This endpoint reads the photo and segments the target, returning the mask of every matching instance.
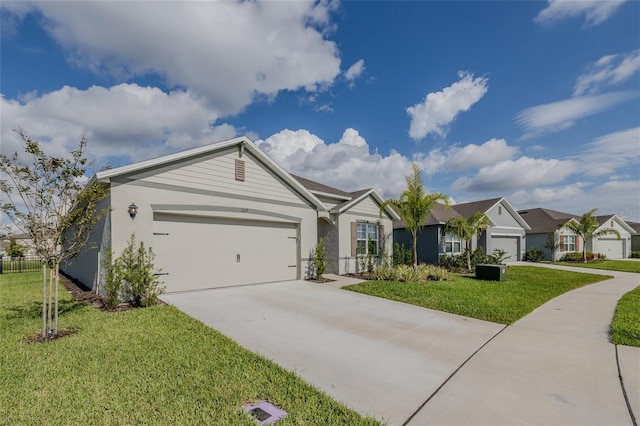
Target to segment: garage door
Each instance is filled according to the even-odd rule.
[[[291,280],[297,278],[297,232],[295,224],[252,221],[160,214],[154,214],[153,247],[156,258],[155,266],[162,269],[161,278],[168,292],[239,285],[261,282]]]
[[[491,236],[492,244],[492,250],[500,249],[505,251],[505,256],[509,256],[505,260],[505,262],[514,262],[519,260],[519,237],[499,236]]]
[[[597,245],[597,251],[605,256],[609,259],[619,259],[623,258],[623,245],[624,241],[615,239],[609,239],[599,238]]]

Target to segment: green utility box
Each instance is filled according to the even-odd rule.
[[[498,265],[488,264],[480,264],[476,266],[476,278],[481,280],[494,281],[506,281],[506,272],[507,266],[503,264]]]

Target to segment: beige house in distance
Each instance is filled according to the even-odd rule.
[[[63,267],[64,272],[94,290],[101,292],[104,280],[104,271],[100,263],[110,247],[116,257],[125,247],[132,233],[156,254],[155,266],[161,270],[160,278],[168,292],[192,290],[267,282],[301,279],[308,277],[311,255],[319,239],[324,238],[329,257],[327,272],[340,274],[356,271],[357,259],[368,250],[381,254],[383,243],[392,244],[392,221],[398,218],[390,208],[380,215],[381,196],[373,189],[349,193],[298,177],[291,176],[245,136],[99,172],[91,179],[108,186],[109,194],[99,206],[110,208],[109,214],[95,226],[91,239],[94,246]],[[135,207],[135,216],[128,211]]]

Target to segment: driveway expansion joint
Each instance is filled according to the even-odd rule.
[[[438,393],[454,376],[460,370],[478,353],[500,334],[510,326],[506,325],[489,339],[475,351],[462,363],[450,374],[430,396],[422,403],[402,425],[402,426],[406,426],[426,405],[430,400],[438,394]],[[638,426],[635,423],[634,426]]]

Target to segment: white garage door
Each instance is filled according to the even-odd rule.
[[[492,244],[492,250],[496,249],[500,249],[505,251],[505,256],[510,256],[505,259],[505,262],[514,262],[519,260],[519,237],[501,236],[491,236]]]
[[[168,292],[230,286],[262,282],[290,280],[297,278],[297,233],[295,224],[236,220],[163,214],[154,214],[154,237],[153,249],[156,254],[156,267],[161,268],[163,273],[160,277]]]
[[[597,252],[604,255],[609,259],[619,259],[623,258],[623,240],[611,239],[599,238],[597,245]]]

